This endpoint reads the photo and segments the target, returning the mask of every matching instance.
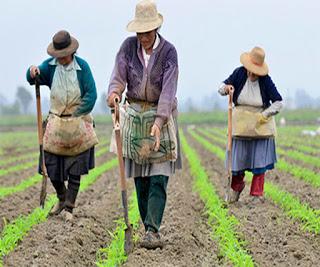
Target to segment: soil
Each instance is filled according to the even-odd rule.
[[[297,165],[303,168],[309,169],[310,170],[316,173],[320,173],[320,167],[318,167],[314,165],[311,163],[307,163],[300,160],[296,160],[291,158],[287,155],[283,156],[281,154],[280,158],[284,159],[287,162],[293,165]]]
[[[165,243],[164,249],[151,250],[147,250],[143,248],[137,248],[129,257],[127,263],[123,265],[127,267],[146,266],[162,266],[166,267],[183,266],[222,266],[226,263],[219,261],[217,247],[210,237],[211,231],[206,222],[206,218],[203,212],[203,205],[196,194],[192,192],[192,183],[193,179],[190,174],[187,161],[184,158],[184,169],[180,171],[175,175],[169,179],[168,192],[168,200],[162,225],[160,231]],[[143,231],[141,231],[141,236],[143,235]]]
[[[112,231],[115,227],[114,221],[121,216],[119,193],[117,186],[116,174],[114,169],[112,172],[104,174],[87,192],[80,194],[75,215],[75,223],[70,225],[63,222],[62,216],[51,218],[46,222],[35,227],[21,243],[16,250],[7,257],[4,262],[4,266],[16,266],[23,262],[28,266],[93,266],[96,258],[96,251],[110,242],[110,238],[106,230]],[[140,248],[138,244],[128,260],[127,266],[220,266],[224,263],[217,258],[217,248],[210,238],[210,230],[206,223],[206,219],[203,215],[203,205],[192,192],[192,180],[186,167],[183,171],[170,178],[168,196],[168,201],[161,231],[166,245],[164,249],[151,251]],[[140,234],[143,235],[142,225]]]
[[[304,181],[291,175],[291,174],[278,170],[276,167],[275,169],[267,173],[266,177],[267,181],[270,181],[278,186],[282,189],[296,196],[303,202],[308,203],[308,205],[315,209],[320,209],[320,192],[319,188],[312,186],[311,184]],[[304,164],[299,161],[294,161],[289,158],[284,159],[289,163],[294,165],[303,167],[308,169],[308,166]],[[225,149],[221,144],[216,143],[214,144],[220,147],[220,148]],[[314,170],[313,169],[309,167],[310,170]],[[206,139],[210,141],[210,139]],[[320,180],[320,174],[319,177]],[[320,172],[315,172],[318,173]]]
[[[10,253],[4,260],[4,266],[21,266],[22,261],[25,266],[95,266],[96,254],[97,250],[109,243],[111,237],[106,230],[112,230],[115,226],[115,220],[121,216],[120,195],[118,185],[118,170],[115,168],[103,174],[90,188],[79,194],[74,212],[75,217],[73,223],[66,223],[63,218],[63,213],[54,217],[50,217],[45,223],[35,226],[29,234],[24,239],[14,252]]]
[[[2,187],[6,187],[18,185],[20,183],[24,180],[29,178],[37,174],[38,168],[38,166],[36,162],[35,165],[24,170],[17,171],[11,172],[0,177],[0,186]]]
[[[308,203],[309,206],[315,209],[320,209],[320,188],[313,187],[313,186],[307,183],[302,180],[300,180],[285,172],[275,169],[267,174],[266,179],[277,185],[282,189],[294,195],[300,199],[304,203]]]
[[[1,231],[5,223],[5,222],[9,222],[14,219],[19,215],[25,215],[30,213],[33,209],[39,205],[39,199],[41,187],[41,181],[35,185],[21,192],[10,195],[1,199],[0,200],[0,229]],[[96,159],[96,166],[101,164],[112,158],[112,155],[109,153],[104,156]],[[48,194],[56,192],[52,186],[50,181],[48,181],[48,185],[47,190]],[[25,176],[23,172],[20,176],[21,181],[22,180],[30,176]]]
[[[63,218],[63,214],[50,218],[45,222],[34,227],[29,233],[19,244],[16,249],[4,258],[4,266],[95,266],[96,254],[100,247],[105,247],[110,243],[111,237],[108,231],[112,232],[116,228],[115,220],[122,217],[120,195],[120,189],[118,183],[118,169],[114,168],[104,174],[84,192],[79,194],[74,212],[75,217],[73,223],[66,223]],[[125,267],[148,266],[231,266],[230,262],[220,256],[217,245],[211,238],[212,229],[208,226],[203,204],[199,199],[198,195],[192,192],[193,179],[190,174],[188,162],[183,158],[184,168],[169,179],[168,190],[168,200],[160,233],[165,243],[164,249],[148,250],[140,248],[138,243],[124,265]],[[303,231],[300,224],[288,218],[281,209],[268,200],[263,203],[252,203],[249,193],[248,183],[239,202],[229,206],[229,212],[237,218],[240,223],[236,228],[241,240],[246,240],[245,246],[258,266],[318,266],[320,261],[320,235],[314,235]],[[38,206],[40,183],[21,192],[0,200],[0,228],[3,228],[4,216],[8,222],[20,214],[27,214]],[[319,191],[306,183],[295,179],[289,174],[275,170],[267,174],[267,180],[292,193],[315,208],[319,208]],[[189,142],[199,154],[211,180],[221,198],[225,196],[226,174],[223,162],[205,149],[191,137],[187,135]],[[15,182],[30,175],[24,171],[5,177]],[[96,161],[97,166],[111,158],[112,154],[106,154]],[[133,180],[128,182],[130,193],[133,188]],[[141,224],[139,236],[143,237],[144,231]],[[50,185],[48,191],[53,192]]]
[[[260,266],[317,266],[320,260],[320,256],[317,251],[320,249],[320,237],[303,231],[300,224],[291,220],[276,206],[271,201],[267,200],[263,203],[253,203],[249,195],[250,186],[248,183],[241,195],[239,202],[229,206],[230,213],[234,215],[240,222],[239,229],[247,243],[247,247],[255,262]],[[223,198],[225,190],[226,180],[226,173],[223,162],[205,149],[190,136],[189,140],[189,144],[196,148],[208,173],[216,187],[219,195]],[[302,188],[299,193],[299,197],[307,193]],[[291,182],[293,179],[288,177]]]

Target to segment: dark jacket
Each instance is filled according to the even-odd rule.
[[[260,76],[259,79],[259,84],[263,103],[263,107],[266,108],[270,106],[272,102],[278,101],[282,101],[282,98],[277,89],[270,76],[266,75],[267,76]],[[248,77],[247,75],[247,71],[244,66],[237,68],[236,68],[232,74],[224,81],[224,83],[229,85],[233,85],[235,89],[233,97],[233,101],[235,105],[238,105],[237,100],[245,84]]]
[[[83,115],[87,114],[91,112],[95,104],[97,97],[95,82],[89,66],[87,62],[79,57],[75,56],[75,59],[80,66],[81,70],[77,70],[77,75],[79,83],[81,94],[81,104],[75,112],[75,116]],[[49,62],[54,58],[49,58],[42,63],[39,67],[40,71],[40,85],[46,85],[51,89],[52,82],[55,71],[56,65],[50,65]],[[28,81],[32,86],[35,82],[35,79],[31,79],[29,68],[26,75]]]

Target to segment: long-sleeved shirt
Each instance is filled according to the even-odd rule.
[[[238,105],[245,105],[257,107],[263,107],[263,103],[259,82],[258,80],[254,81],[251,81],[248,77],[238,97],[237,102]],[[274,101],[269,107],[265,109],[262,113],[265,117],[269,117],[278,113],[279,113],[283,106],[283,105],[282,101]],[[226,95],[225,88],[226,84],[222,83],[218,91],[221,95]]]
[[[81,95],[81,101],[77,108],[72,115],[78,116],[87,114],[91,112],[95,104],[97,97],[95,82],[89,66],[87,62],[81,58],[75,55],[74,59],[80,67],[76,70],[77,78],[79,82],[80,91]],[[39,67],[40,71],[40,85],[46,85],[51,89],[57,65],[53,64],[49,64],[54,59],[51,57],[43,62]],[[28,68],[26,76],[28,81],[32,86],[35,82],[35,79],[31,78],[30,71]]]
[[[143,56],[142,47],[137,37],[130,37],[125,40],[121,46],[116,58],[114,69],[111,76],[108,92],[108,97],[112,93],[116,93],[121,96],[127,85],[127,90],[126,97],[133,100],[142,101],[158,104],[155,122],[160,130],[171,114],[175,115],[177,111],[177,101],[176,96],[178,76],[178,59],[176,50],[174,46],[159,35],[160,41],[159,45],[154,49],[146,66]]]
[[[277,89],[270,76],[268,75],[264,75],[266,76],[260,76],[258,80],[261,95],[264,109],[268,108],[271,104],[272,103],[276,101],[282,101],[282,98]],[[224,81],[224,83],[229,85],[233,85],[233,86],[235,90],[233,96],[233,101],[236,106],[238,103],[238,98],[240,94],[243,89],[248,77],[247,74],[247,70],[242,66],[240,67],[235,69],[231,75]]]

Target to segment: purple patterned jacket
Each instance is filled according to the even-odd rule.
[[[127,90],[126,97],[133,100],[144,101],[158,104],[156,118],[155,122],[160,129],[172,113],[175,117],[177,114],[177,100],[176,96],[178,75],[178,60],[176,50],[174,46],[159,35],[160,39],[160,43],[151,56],[147,68],[145,67],[142,52],[142,48],[140,43],[136,37],[130,37],[125,40],[121,46],[116,58],[115,66],[111,77],[108,92],[108,96],[114,92],[121,96],[127,86]]]

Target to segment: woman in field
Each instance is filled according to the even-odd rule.
[[[114,69],[110,80],[107,103],[112,108],[116,98],[121,99],[123,92],[127,86],[125,105],[122,114],[123,155],[125,160],[126,176],[134,178],[138,200],[140,215],[146,232],[141,244],[145,248],[154,249],[163,245],[160,238],[159,231],[166,203],[168,177],[174,173],[177,168],[181,168],[181,163],[178,130],[176,119],[177,113],[177,102],[176,95],[178,75],[178,62],[176,48],[161,36],[158,31],[162,24],[163,18],[157,11],[155,3],[148,0],[137,3],[135,14],[135,19],[128,24],[127,28],[128,32],[136,32],[136,36],[130,37],[123,42],[117,55]]]
[[[245,186],[244,180],[245,176],[245,171],[249,171],[253,173],[253,177],[251,185],[250,194],[254,202],[259,202],[263,201],[264,181],[266,171],[273,169],[276,162],[275,133],[276,133],[275,124],[273,116],[279,113],[283,105],[282,98],[273,82],[268,74],[268,66],[264,61],[265,57],[265,53],[263,49],[255,46],[249,53],[243,53],[239,59],[243,65],[235,70],[223,83],[218,90],[221,95],[227,95],[232,89],[234,106],[232,116],[233,122],[232,137],[232,184],[231,182],[232,193],[230,197],[230,202],[238,201],[239,197]]]
[[[50,109],[44,137],[45,162],[48,174],[58,197],[59,201],[50,212],[51,215],[58,215],[61,211],[65,210],[64,214],[66,221],[71,221],[73,217],[72,213],[75,206],[76,199],[79,189],[81,175],[87,174],[89,170],[94,168],[94,146],[97,142],[93,129],[93,122],[90,113],[94,106],[97,96],[95,82],[88,64],[86,61],[75,55],[79,45],[77,40],[71,36],[67,31],[60,31],[53,36],[53,41],[48,45],[47,52],[51,57],[43,62],[40,66],[31,66],[27,72],[27,79],[30,84],[34,84],[36,77],[40,84],[48,86],[51,90],[50,95]],[[68,184],[66,189],[65,182],[68,179]],[[89,137],[84,140],[83,136]],[[57,140],[58,135],[61,139]],[[38,171],[41,172],[41,166]]]

